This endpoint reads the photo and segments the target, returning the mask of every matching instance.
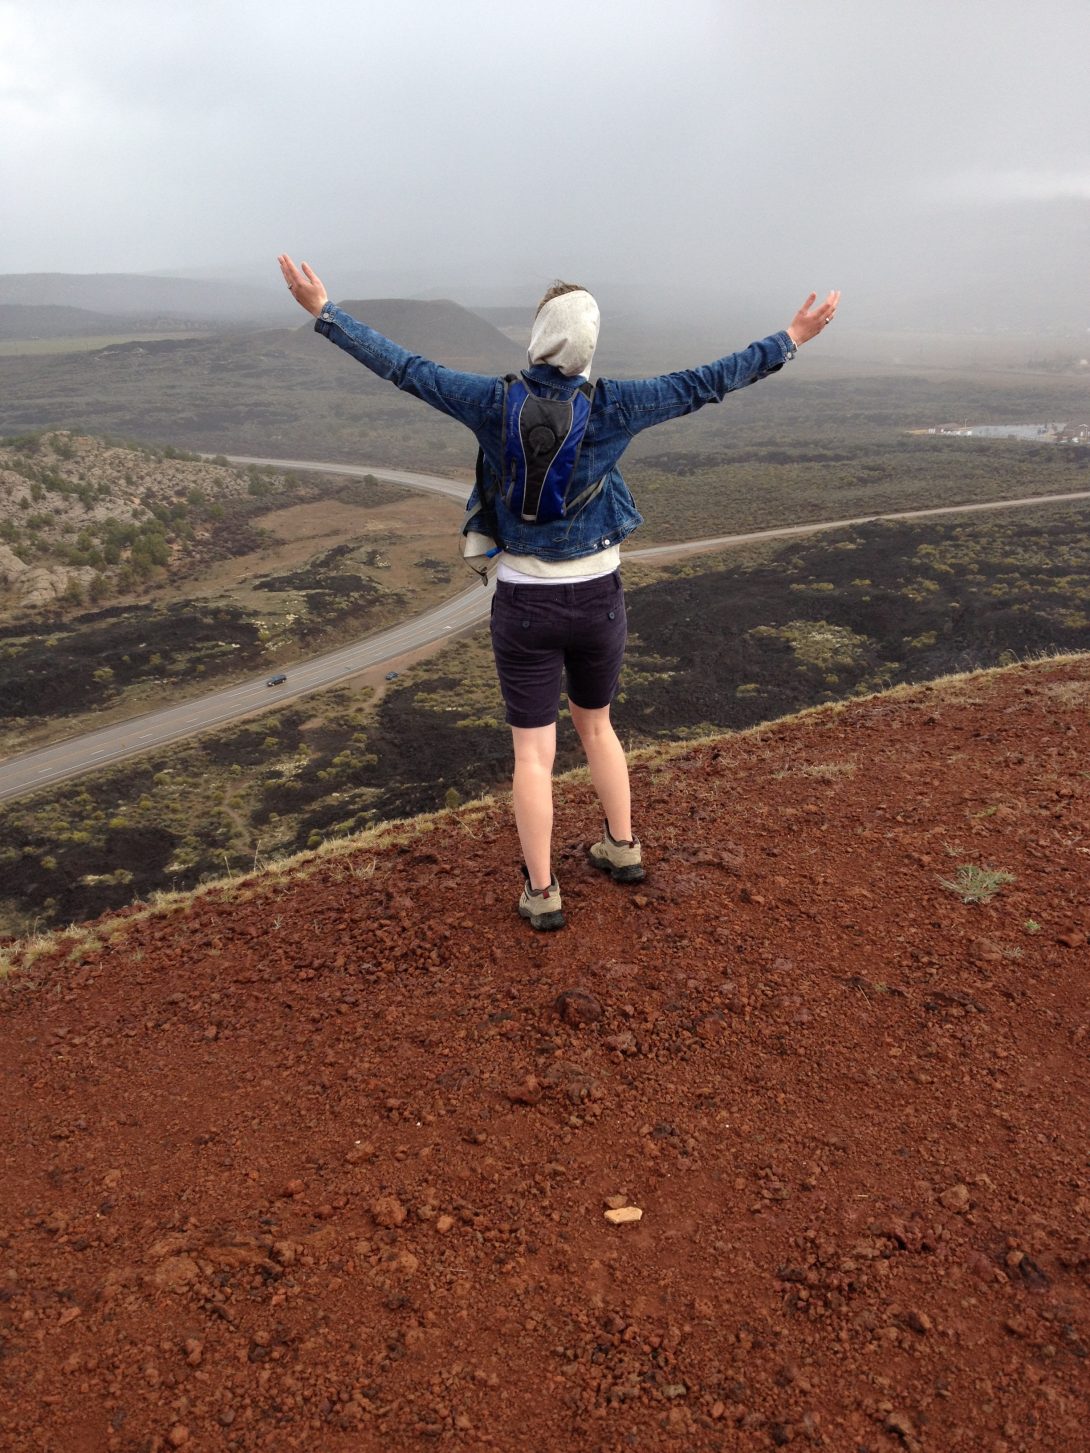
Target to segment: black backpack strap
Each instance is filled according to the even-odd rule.
[[[479,447],[475,469],[475,483],[481,513],[489,536],[501,550],[505,547],[500,536],[494,493],[489,491],[486,484],[487,475],[485,455],[483,449]],[[514,374],[504,375],[504,389],[501,407],[501,418],[506,418],[506,406],[508,386],[520,376]]]
[[[484,451],[479,446],[475,469],[475,482],[480,514],[486,527],[486,532],[502,550],[504,544],[499,536],[498,520],[496,515],[494,494],[486,487],[487,472]]]

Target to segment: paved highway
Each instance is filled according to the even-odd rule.
[[[360,672],[473,625],[488,615],[491,591],[479,584],[424,614],[374,636],[292,665],[273,669],[273,675],[285,670],[288,678],[282,686],[268,687],[269,673],[160,710],[114,724],[0,762],[0,800],[8,799],[192,736],[333,685]]]
[[[269,673],[197,698],[0,761],[0,801],[8,800],[230,723],[339,682],[476,625],[488,617],[492,590],[476,582],[468,590],[404,624],[287,667],[287,682],[271,689],[267,684]],[[625,560],[667,560],[763,540],[805,535],[881,519],[898,520],[1090,500],[1090,491],[939,507],[795,525],[625,551]],[[290,469],[373,477],[464,499],[469,488],[465,483],[426,474],[323,462],[232,456],[232,462]]]
[[[226,456],[203,455],[206,459],[227,457],[233,464],[269,467],[284,471],[296,471],[338,474],[361,478],[370,477],[430,492],[451,496],[464,503],[470,491],[470,485],[448,478],[426,474],[373,467],[311,461],[278,459],[234,455]]]

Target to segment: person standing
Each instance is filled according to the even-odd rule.
[[[282,253],[277,260],[292,297],[316,319],[315,328],[380,377],[469,427],[479,446],[477,480],[467,504],[463,550],[468,563],[497,575],[491,622],[492,644],[514,752],[513,808],[524,861],[518,912],[537,930],[553,930],[565,924],[559,884],[551,865],[552,775],[562,683],[604,816],[603,836],[588,849],[591,863],[622,885],[644,879],[642,844],[633,831],[628,766],[609,715],[624,656],[627,628],[620,572],[620,545],[643,522],[617,466],[629,441],[645,429],[700,408],[778,371],[834,319],[841,293],[832,290],[820,305],[811,293],[786,328],[707,365],[640,380],[589,379],[600,323],[598,304],[585,287],[561,281],[544,294],[533,319],[527,369],[516,379],[460,372],[412,354],[335,306],[314,270]],[[526,485],[538,436],[548,436],[560,453],[544,455],[537,483],[558,491],[559,513],[530,504]]]

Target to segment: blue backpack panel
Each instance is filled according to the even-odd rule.
[[[572,499],[571,488],[590,413],[593,384],[582,383],[569,400],[542,398],[531,392],[522,379],[510,375],[505,381],[502,441],[502,493],[506,506],[525,522],[547,524],[569,517],[591,498],[602,485],[599,480]]]

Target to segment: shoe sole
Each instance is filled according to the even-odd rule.
[[[535,915],[520,902],[518,909],[520,916],[529,921],[532,928],[538,931],[552,931],[565,926],[565,918],[562,910],[556,910]]]
[[[601,871],[608,872],[614,881],[618,883],[633,883],[642,881],[645,877],[645,870],[641,864],[633,864],[625,866],[615,867],[606,859],[598,859],[592,856],[588,855],[591,865]]]

